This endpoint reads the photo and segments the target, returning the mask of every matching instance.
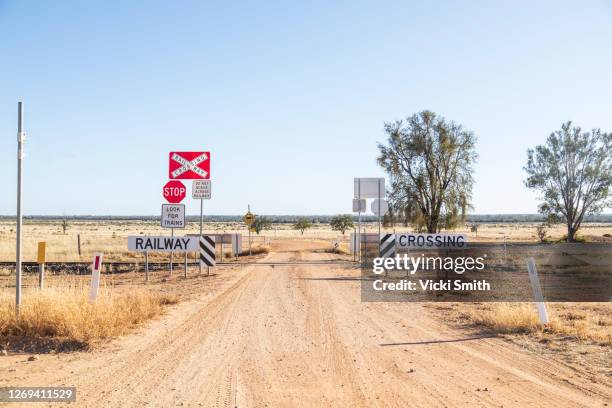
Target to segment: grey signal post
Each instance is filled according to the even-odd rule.
[[[19,309],[21,302],[22,252],[22,170],[22,161],[24,156],[23,147],[25,140],[25,133],[23,130],[23,104],[20,100],[18,103],[18,130],[17,139],[18,143],[17,162],[17,189],[16,242],[16,312],[19,313]]]

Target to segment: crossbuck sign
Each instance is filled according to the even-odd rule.
[[[210,179],[210,152],[170,152],[169,157],[169,179]]]

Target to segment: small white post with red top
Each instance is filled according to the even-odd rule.
[[[89,302],[93,304],[97,300],[100,282],[100,273],[102,266],[102,257],[103,257],[102,253],[95,253],[94,260],[92,266],[92,275],[89,294]]]

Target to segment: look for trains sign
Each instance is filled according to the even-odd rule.
[[[169,157],[169,179],[210,179],[210,152],[170,152]]]

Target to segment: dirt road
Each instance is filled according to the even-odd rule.
[[[226,285],[218,291],[176,306],[165,316],[132,335],[94,352],[42,357],[39,361],[25,362],[24,355],[0,359],[0,370],[7,379],[0,385],[61,385],[78,387],[78,406],[153,407],[186,406],[222,407],[371,406],[421,407],[434,406],[535,406],[539,407],[582,406],[598,407],[611,404],[612,392],[609,381],[526,351],[500,338],[478,338],[448,326],[432,315],[435,311],[413,303],[361,303],[357,271],[346,266],[304,265],[278,266],[256,265],[228,274]],[[285,242],[267,257],[265,261],[328,260],[337,256],[313,251],[317,243]]]

